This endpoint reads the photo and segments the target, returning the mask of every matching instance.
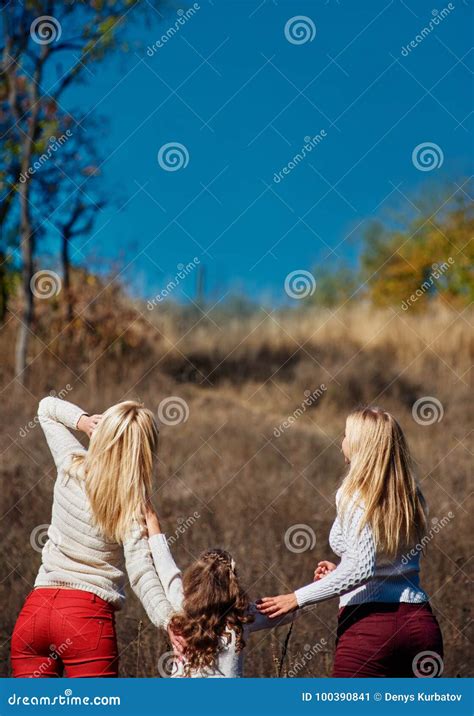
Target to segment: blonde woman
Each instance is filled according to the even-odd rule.
[[[158,433],[153,414],[137,402],[128,401],[112,406],[102,415],[89,416],[84,410],[66,401],[48,397],[40,402],[38,416],[57,468],[49,537],[42,551],[42,561],[33,590],[28,596],[19,616],[12,636],[11,651],[13,675],[17,677],[55,677],[64,673],[69,677],[118,676],[118,658],[114,614],[123,605],[126,574],[154,625],[165,627],[171,610],[154,567],[147,540],[141,525],[145,502],[151,490]],[[91,439],[86,452],[69,430],[81,430]]]
[[[330,547],[342,559],[338,565],[325,561],[319,563],[312,583],[286,595],[264,598],[259,609],[271,618],[278,618],[299,608],[338,596],[340,607],[333,677],[410,677],[422,675],[425,651],[437,662],[436,672],[441,670],[443,651],[442,638],[438,623],[430,608],[427,595],[419,585],[419,554],[426,527],[425,503],[413,475],[412,462],[402,429],[392,415],[378,408],[366,408],[352,412],[347,419],[342,450],[349,470],[336,496],[337,516],[330,533]]]

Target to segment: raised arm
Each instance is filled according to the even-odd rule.
[[[83,445],[71,434],[70,429],[77,430],[80,419],[86,414],[83,409],[69,402],[49,396],[40,401],[38,409],[38,419],[46,438],[49,447],[58,470],[63,464],[65,459],[74,453],[84,451]]]
[[[162,533],[158,517],[150,505],[146,513],[146,519],[149,538],[149,543],[153,557],[155,568],[165,591],[166,596],[175,611],[180,611],[183,603],[183,593],[181,573],[174,560],[170,550],[165,534]]]
[[[173,610],[171,605],[166,597],[164,589],[153,563],[153,559],[147,538],[143,536],[139,525],[135,522],[129,538],[124,544],[124,552],[126,569],[129,577],[131,587],[143,605],[150,619],[155,626],[166,629]]]

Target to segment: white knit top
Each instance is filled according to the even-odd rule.
[[[359,526],[363,513],[363,508],[360,504],[351,512],[351,505],[348,510],[350,518],[343,517],[338,513],[331,530],[329,540],[331,548],[341,559],[337,568],[321,579],[295,591],[299,607],[339,596],[339,606],[377,602],[393,603],[394,602],[419,603],[428,601],[428,597],[419,585],[419,553],[415,550],[416,556],[400,555],[392,561],[377,555],[372,529],[368,524],[359,532]],[[339,507],[340,489],[336,496],[336,503]]]
[[[42,562],[35,583],[35,587],[67,587],[91,592],[120,609],[124,601],[125,571],[128,575],[132,588],[142,603],[151,621],[157,626],[167,626],[171,610],[155,570],[147,539],[142,537],[138,522],[132,526],[130,538],[122,545],[106,540],[95,525],[88,498],[82,481],[68,476],[67,471],[72,455],[86,452],[68,428],[76,429],[80,417],[85,414],[84,410],[68,402],[48,396],[39,403],[38,417],[54,459],[58,473],[55,483],[51,522],[48,531],[48,539],[42,550]]]
[[[165,534],[157,534],[148,539],[151,548],[156,569],[164,588],[167,597],[175,612],[181,611],[183,604],[183,594],[181,573],[173,559]],[[235,630],[229,630],[227,634],[220,639],[220,646],[215,665],[212,669],[191,671],[189,676],[193,678],[199,677],[212,678],[228,678],[243,677],[243,653],[245,649],[238,651]],[[254,604],[250,604],[248,613],[254,618],[252,622],[244,625],[243,634],[245,643],[250,633],[263,629],[276,627],[292,622],[295,615],[291,614],[279,619],[270,619],[259,612]],[[171,678],[181,678],[185,676],[185,662],[175,659],[172,665]]]

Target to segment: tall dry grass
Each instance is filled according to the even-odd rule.
[[[155,501],[167,531],[178,536],[173,548],[178,563],[184,567],[203,549],[217,545],[231,551],[252,597],[291,590],[310,581],[316,561],[332,557],[327,540],[334,513],[334,495],[344,470],[339,447],[347,412],[360,403],[376,403],[393,412],[403,424],[418,464],[420,481],[435,520],[452,512],[454,516],[430,542],[421,575],[441,624],[446,646],[445,675],[469,676],[471,613],[469,583],[472,548],[469,499],[471,459],[469,373],[472,351],[467,312],[459,314],[447,310],[425,315],[373,311],[363,306],[348,307],[338,312],[264,313],[245,319],[214,315],[207,317],[130,305],[119,293],[105,292],[67,328],[62,321],[59,306],[41,306],[31,350],[31,362],[25,386],[13,381],[14,316],[3,326],[1,338],[1,521],[2,545],[0,593],[2,604],[2,674],[8,674],[8,642],[18,611],[35,578],[41,556],[29,545],[32,529],[50,520],[54,467],[39,426],[32,424],[39,398],[50,391],[69,388],[67,398],[96,413],[126,397],[140,398],[155,411],[163,397],[178,396],[189,405],[189,420],[179,425],[162,426],[159,471]],[[301,663],[300,676],[326,676],[330,673],[337,613],[337,601],[324,602],[302,617],[293,629],[282,675]],[[167,649],[166,639],[149,624],[137,600],[131,596],[118,619],[122,675],[156,676],[159,654]],[[246,672],[247,676],[276,676],[287,628],[278,632],[254,634],[247,647]],[[412,417],[412,404],[421,396],[435,396],[445,410],[440,422],[421,426]],[[316,533],[316,546],[298,555],[286,549],[285,532],[295,524],[309,525]],[[278,438],[273,431],[301,406],[306,394],[324,384],[326,390]],[[186,526],[196,511],[199,516]]]

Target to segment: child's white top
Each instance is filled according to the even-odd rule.
[[[175,612],[181,612],[183,604],[183,594],[181,573],[174,560],[164,534],[157,534],[149,538],[149,542],[156,568],[167,598]],[[224,678],[243,677],[243,650],[237,651],[236,636],[235,631],[229,630],[229,640],[225,637],[221,637],[219,652],[217,656],[214,668],[205,670],[196,670],[191,672],[189,677]],[[280,619],[270,619],[259,612],[254,604],[250,604],[248,613],[255,618],[252,622],[244,625],[243,637],[246,642],[250,633],[258,630],[275,627],[292,622],[295,614],[290,614]],[[171,677],[178,678],[185,676],[185,662],[175,660],[172,668]]]
[[[420,588],[419,577],[419,550],[415,547],[404,555],[400,555],[392,560],[377,556],[372,528],[367,524],[359,533],[359,525],[364,512],[362,505],[357,505],[350,514],[351,505],[349,505],[349,518],[338,513],[331,530],[329,540],[331,549],[342,559],[336,569],[320,580],[296,590],[295,593],[299,607],[339,596],[340,607],[349,605],[376,602],[394,603],[398,602],[411,603],[420,603],[428,601],[428,595]],[[336,496],[336,505],[339,507],[340,489]]]
[[[57,477],[55,482],[51,521],[48,531],[48,538],[42,550],[42,561],[34,587],[66,587],[92,592],[119,609],[125,600],[124,589],[127,573],[133,590],[141,601],[151,621],[157,626],[166,627],[171,610],[154,567],[147,539],[143,537],[138,523],[131,526],[130,536],[123,545],[106,540],[95,523],[83,481],[69,477],[67,471],[72,455],[85,452],[84,448],[68,429],[76,429],[80,417],[85,414],[84,410],[66,401],[47,396],[39,404],[38,417],[56,465]]]

